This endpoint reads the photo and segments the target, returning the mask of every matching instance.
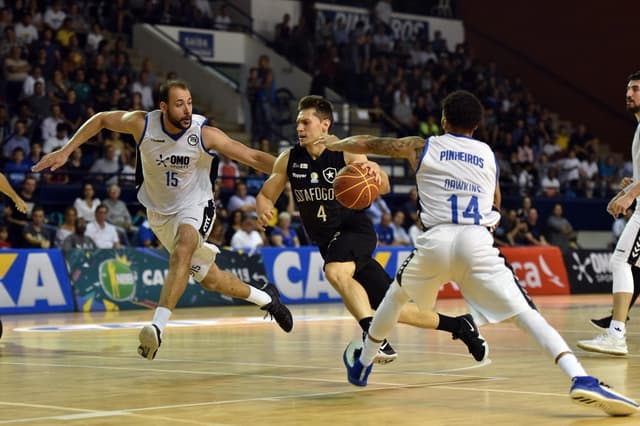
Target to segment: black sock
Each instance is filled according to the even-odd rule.
[[[371,315],[370,317],[366,317],[360,320],[359,319],[359,324],[362,329],[365,333],[368,332],[371,322],[373,318]]]
[[[451,332],[451,333],[456,332],[460,329],[461,324],[459,318],[446,316],[447,315],[438,314],[439,318],[439,324],[436,330],[441,330]]]

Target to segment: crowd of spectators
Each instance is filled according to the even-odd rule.
[[[67,165],[55,174],[29,174],[30,167],[47,153],[65,144],[81,123],[97,111],[116,109],[153,109],[161,79],[147,58],[137,68],[130,63],[128,46],[131,24],[142,16],[148,22],[182,24],[175,19],[189,19],[190,26],[227,29],[232,23],[224,6],[213,11],[209,1],[196,1],[188,14],[178,2],[130,2],[99,2],[17,0],[0,7],[0,58],[4,72],[0,84],[0,166],[31,208],[23,215],[6,202],[0,218],[0,247],[66,247],[114,247],[121,245],[157,245],[138,203],[120,200],[121,188],[132,188],[135,166],[134,143],[127,135],[104,131],[72,154]],[[604,153],[598,140],[585,125],[562,122],[536,100],[519,79],[503,75],[494,63],[484,63],[472,57],[464,43],[451,49],[441,34],[419,34],[415,40],[396,39],[389,29],[384,4],[372,15],[370,28],[361,21],[350,31],[343,22],[326,21],[316,25],[315,17],[306,6],[294,27],[286,14],[275,29],[274,47],[314,74],[313,91],[330,85],[355,103],[369,108],[371,119],[383,132],[396,135],[419,134],[425,136],[439,134],[439,101],[451,91],[462,88],[478,94],[486,109],[486,118],[476,136],[492,145],[500,164],[503,195],[522,197],[547,197],[559,200],[559,212],[549,217],[549,233],[538,230],[535,209],[524,216],[505,210],[499,236],[504,244],[544,244],[549,241],[564,246],[575,245],[575,232],[562,216],[561,200],[572,197],[607,197],[616,191],[620,176],[630,175],[630,164]],[[231,160],[223,158],[219,169],[220,206],[211,241],[227,246],[294,245],[310,243],[299,224],[291,197],[286,192],[278,206],[277,222],[265,231],[257,229],[250,193],[256,193],[265,175],[249,174]],[[411,191],[406,202],[390,206],[380,197],[368,211],[376,226],[381,245],[405,245],[419,232],[415,191]],[[38,201],[38,188],[69,184],[79,189],[75,203],[51,212]],[[276,90],[266,56],[255,69],[255,97],[261,101]],[[254,128],[259,140],[270,138],[268,128]],[[261,116],[270,113],[267,107],[253,112]]]
[[[439,30],[430,35],[426,31],[411,39],[396,38],[389,24],[392,1],[382,0],[375,3],[369,18],[358,22],[350,29],[345,20],[313,19],[302,13],[298,24],[291,28],[290,17],[285,15],[274,31],[274,44],[279,51],[313,74],[312,92],[323,95],[325,87],[330,87],[342,94],[351,102],[369,109],[372,122],[380,127],[381,133],[400,136],[419,135],[426,137],[439,134],[440,101],[453,90],[465,89],[477,95],[485,105],[486,118],[474,136],[492,145],[500,164],[502,188],[505,196],[522,196],[607,198],[617,191],[620,178],[630,173],[630,162],[623,162],[622,157],[608,153],[597,137],[590,132],[586,124],[562,121],[545,106],[540,104],[520,79],[504,75],[492,61],[484,62],[472,56],[466,44],[450,46]]]

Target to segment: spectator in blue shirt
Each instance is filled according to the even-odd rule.
[[[386,213],[382,215],[380,223],[376,224],[375,229],[377,234],[379,245],[384,246],[390,246],[394,244],[395,236],[394,231],[392,225],[391,227],[392,218],[390,213]]]
[[[300,242],[296,230],[290,227],[291,223],[291,217],[289,213],[285,212],[281,212],[278,216],[278,223],[271,233],[270,237],[271,245],[279,247],[300,247]]]

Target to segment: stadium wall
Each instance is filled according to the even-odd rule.
[[[635,15],[629,12],[628,3],[612,4],[604,2],[562,2],[547,0],[532,2],[507,2],[496,0],[488,0],[480,2],[462,2],[463,21],[467,40],[475,56],[479,58],[493,58],[500,68],[513,76],[520,76],[537,100],[573,123],[585,123],[589,129],[614,151],[629,155],[635,120],[624,109],[624,94],[627,75],[640,68],[630,46],[633,30],[637,25]]]

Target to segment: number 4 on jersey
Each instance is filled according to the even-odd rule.
[[[479,211],[478,199],[477,196],[471,196],[469,203],[465,209],[462,213],[462,217],[466,219],[473,219],[473,224],[478,225],[482,217]],[[452,223],[457,224],[459,223],[458,212],[458,195],[452,195],[446,200],[450,201],[451,205]],[[468,222],[463,220],[463,223],[468,223]]]
[[[327,215],[325,211],[324,205],[321,204],[318,209],[316,216],[316,217],[320,218],[323,222],[326,222],[327,220]]]

